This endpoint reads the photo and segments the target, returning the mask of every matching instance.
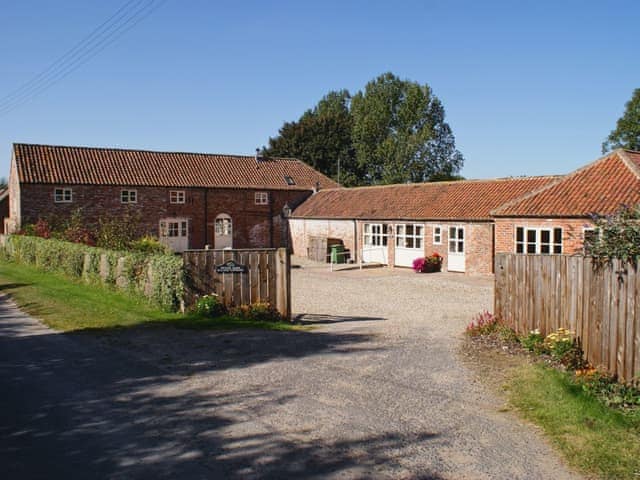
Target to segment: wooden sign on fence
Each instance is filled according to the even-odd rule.
[[[186,277],[185,303],[189,306],[193,305],[200,295],[215,293],[227,307],[231,307],[256,303],[270,303],[286,318],[291,319],[290,269],[290,254],[283,248],[278,249],[234,250],[186,250],[183,255]]]

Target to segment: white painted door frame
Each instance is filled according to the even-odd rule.
[[[174,218],[164,218],[159,221],[159,236],[160,242],[168,247],[175,252],[181,252],[189,248],[189,219],[182,217],[176,217]]]
[[[399,266],[412,267],[415,259],[420,257],[424,257],[424,233],[425,229],[424,224],[407,223],[405,224],[395,224],[395,252],[394,265]]]
[[[217,215],[214,224],[214,249],[231,249],[233,246],[233,228],[232,217],[227,214],[224,213]]]
[[[368,262],[375,263],[388,264],[388,248],[389,226],[388,224],[378,223],[363,223],[362,261],[366,263]]]
[[[448,227],[448,253],[447,270],[454,272],[465,272],[466,262],[466,241],[465,226],[454,225]]]

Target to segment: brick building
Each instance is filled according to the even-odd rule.
[[[474,181],[444,182],[326,190],[313,195],[293,212],[290,224],[294,253],[305,255],[311,235],[341,239],[352,254],[352,258],[366,262],[377,262],[393,266],[411,266],[413,259],[436,252],[444,257],[443,270],[472,273],[492,273],[494,253],[567,254],[582,253],[585,237],[593,232],[592,214],[611,215],[625,205],[640,205],[640,152],[617,150],[565,176],[529,177]]]
[[[288,240],[286,213],[297,206],[317,189],[339,187],[336,183],[299,160],[208,154],[146,151],[122,149],[14,144],[9,181],[9,218],[5,220],[5,227],[10,233],[41,218],[64,218],[79,210],[87,224],[96,224],[100,218],[131,214],[140,218],[140,232],[157,236],[176,251],[209,245],[213,248],[255,248],[285,246]]]
[[[323,190],[315,194],[294,211],[289,221],[294,253],[305,256],[310,237],[317,236],[341,239],[354,260],[369,262],[377,262],[393,266],[410,267],[414,259],[437,252],[444,257],[443,270],[479,274],[491,273],[493,269],[494,237],[494,221],[490,213],[495,208],[554,181],[557,177],[527,177],[491,180],[424,183]]]
[[[623,205],[631,206],[640,204],[640,152],[619,149],[547,185],[496,209],[492,213],[495,223],[496,253],[564,254],[583,253],[584,237],[593,231],[592,214],[607,215],[616,213]]]

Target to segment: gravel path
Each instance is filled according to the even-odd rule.
[[[11,478],[80,478],[280,478],[523,479],[574,479],[536,432],[507,413],[499,413],[500,405],[458,360],[456,354],[462,330],[472,314],[491,306],[491,279],[441,274],[419,276],[405,270],[374,269],[334,272],[308,265],[293,271],[294,310],[315,327],[310,332],[209,332],[167,329],[128,329],[99,334],[56,334],[17,312],[8,302],[0,300],[0,409],[6,414],[0,425],[0,460]]]

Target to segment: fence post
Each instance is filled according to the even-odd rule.
[[[290,254],[286,248],[280,248],[277,250],[276,273],[277,282],[276,303],[276,308],[287,320],[291,320],[291,295],[290,288],[291,284],[290,277]]]

